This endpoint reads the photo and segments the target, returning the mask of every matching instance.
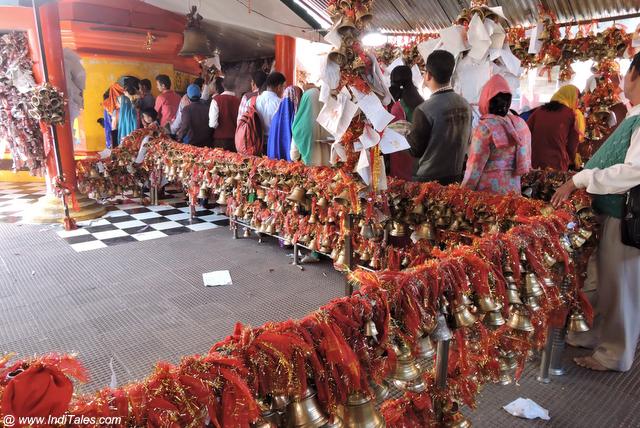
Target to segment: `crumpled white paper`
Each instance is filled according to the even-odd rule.
[[[202,274],[203,278],[203,282],[206,287],[211,287],[228,285],[232,285],[232,281],[229,270],[224,270],[222,271],[215,271]]]
[[[504,406],[503,409],[512,415],[523,418],[530,419],[534,419],[539,418],[543,420],[550,420],[549,411],[543,408],[531,399],[525,398],[519,398]]]

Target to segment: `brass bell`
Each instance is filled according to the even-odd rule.
[[[429,336],[425,334],[417,341],[417,345],[415,351],[416,356],[420,359],[425,359],[433,357],[435,354],[435,349]]]
[[[318,221],[318,219],[314,212],[313,214],[310,215],[308,222],[310,224],[316,224]]]
[[[303,243],[308,243],[308,247],[312,250],[316,250],[317,248],[317,240],[315,236],[309,241],[308,238],[308,235],[306,235],[302,237],[305,238],[307,238]],[[302,242],[302,239],[301,240]]]
[[[221,192],[217,200],[216,201],[217,204],[222,205],[227,205],[227,196],[225,192]]]
[[[462,413],[458,412],[457,412],[451,416],[451,422],[447,424],[447,428],[471,428],[471,423]]]
[[[571,234],[570,239],[571,245],[575,248],[580,248],[586,242],[585,238],[578,234]]]
[[[435,228],[432,224],[428,222],[420,223],[415,230],[415,234],[418,239],[432,240],[436,240],[436,232]]]
[[[197,12],[196,6],[192,6],[190,14],[187,15],[187,25],[183,32],[183,45],[178,55],[187,57],[200,56],[207,57],[211,55],[211,50],[207,36],[205,31],[200,28],[200,21],[202,18]]]
[[[264,189],[260,188],[259,188],[257,189],[256,190],[256,198],[261,200],[265,198],[266,194],[266,192]]]
[[[474,324],[477,319],[477,317],[469,310],[468,306],[464,305],[457,305],[454,309],[454,319],[456,327],[460,328],[461,327],[468,327]]]
[[[287,197],[286,199],[290,201],[300,203],[304,201],[305,199],[305,191],[302,187],[298,186],[296,186]]]
[[[374,255],[371,259],[370,264],[369,262],[369,267],[375,270],[379,270],[381,266],[380,265],[380,260],[378,256],[376,255]]]
[[[289,404],[290,400],[288,396],[283,394],[275,394],[271,396],[271,402],[270,409],[274,411],[283,412]]]
[[[578,235],[587,240],[592,236],[593,232],[587,229],[581,228],[577,231]]]
[[[548,253],[545,252],[543,256],[543,260],[546,266],[550,268],[554,266],[557,262],[557,260]]]
[[[385,421],[377,411],[372,400],[361,393],[356,392],[349,395],[344,410],[343,418],[344,428],[384,428],[386,425]]]
[[[276,232],[275,222],[271,221],[273,222],[270,222],[266,229],[265,233],[269,234],[270,235],[274,235]]]
[[[434,341],[443,341],[450,340],[453,336],[453,335],[448,325],[444,314],[440,313],[436,319],[436,325],[433,331],[430,332],[430,338]]]
[[[325,208],[328,206],[328,202],[326,198],[322,197],[320,198],[319,198],[317,202],[317,206],[321,208]]]
[[[344,250],[339,252],[337,260],[335,262],[336,265],[342,267],[343,265],[346,269],[347,265],[347,260],[345,251]]]
[[[234,216],[238,218],[243,217],[244,217],[244,210],[242,206],[240,204],[239,207],[238,205],[234,211]]]
[[[367,262],[371,260],[371,255],[368,249],[365,249],[360,255],[360,257],[359,257],[362,262]]]
[[[499,311],[494,311],[490,312],[487,312],[484,317],[483,319],[483,323],[488,326],[491,327],[496,327],[501,326],[505,324],[505,320],[502,315],[503,314]]]
[[[544,292],[537,279],[534,273],[526,273],[525,279],[524,294],[529,297],[536,297],[540,296],[544,294]]]
[[[407,229],[405,224],[397,221],[393,221],[393,225],[391,231],[390,230],[390,235],[396,237],[402,237],[406,236],[407,232]]]
[[[335,247],[331,250],[330,257],[332,260],[336,260],[337,259],[339,255],[339,251],[338,247]]]
[[[235,178],[233,177],[227,177],[225,180],[225,185],[230,186],[235,186],[236,182]]]
[[[375,235],[372,227],[371,224],[367,223],[361,227],[360,233],[364,239],[369,240],[375,238]]]
[[[511,368],[508,362],[503,358],[499,358],[499,384],[504,385],[508,385],[512,383],[513,379],[511,375]]]
[[[316,394],[309,386],[302,396],[294,396],[292,402],[288,405],[286,418],[287,422],[286,426],[289,428],[320,428],[328,422],[328,418],[321,409],[317,399]]]
[[[507,325],[514,330],[518,330],[526,332],[531,332],[535,330],[528,316],[523,308],[519,307],[514,307],[510,314],[509,318],[507,321]]]
[[[520,297],[520,294],[517,288],[514,283],[514,286],[508,286],[506,292],[507,290],[507,299],[509,304],[523,304],[523,302]]]
[[[374,394],[376,402],[384,401],[388,398],[390,391],[384,380],[379,384],[375,383],[372,379],[369,381],[369,385]]]
[[[417,379],[420,375],[420,370],[416,363],[416,360],[411,351],[404,343],[400,346],[392,346],[397,355],[397,361],[396,366],[390,377],[394,380],[405,382],[409,382]]]
[[[251,237],[251,232],[249,228],[244,228],[243,234],[243,238],[247,238]]]
[[[340,48],[341,49],[335,49],[328,53],[328,59],[335,63],[339,65],[345,65],[347,61],[347,57],[346,52],[344,49]]]
[[[562,245],[563,249],[569,253],[571,253],[574,251],[571,240],[570,240],[568,236],[563,236],[560,241],[561,245]]]
[[[590,329],[589,325],[588,325],[584,316],[581,312],[573,311],[570,316],[567,326],[567,330],[574,333],[585,332],[589,331]]]
[[[412,210],[411,213],[413,214],[420,215],[424,214],[424,205],[421,203],[414,205]]]
[[[481,312],[492,312],[497,311],[501,308],[494,300],[490,295],[484,295],[477,298],[477,306]]]
[[[372,319],[368,319],[370,320],[367,320],[364,327],[365,331],[365,336],[368,337],[377,338],[378,333],[377,328],[375,323]]]
[[[352,30],[355,30],[356,28],[355,24],[352,19],[346,16],[344,16],[341,20],[337,27],[337,31],[341,34],[343,34],[347,33]]]
[[[238,182],[243,180],[243,178],[242,174],[239,172],[235,175],[234,179],[237,183]]]
[[[436,220],[436,226],[442,227],[447,226],[447,222],[444,217],[440,216],[438,216]]]
[[[555,287],[556,285],[553,281],[553,279],[548,277],[544,277],[546,278],[543,278],[543,285],[548,288],[549,287]]]
[[[346,189],[344,190],[343,190],[341,194],[334,197],[333,200],[335,202],[344,205],[349,205],[350,203],[350,195],[349,191]]]
[[[526,305],[529,309],[529,310],[534,312],[540,310],[541,308],[536,297],[531,296],[526,299]]]

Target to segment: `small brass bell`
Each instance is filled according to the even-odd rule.
[[[247,238],[251,237],[251,232],[249,228],[244,228],[243,234],[243,238]]]
[[[309,241],[308,239],[308,235],[306,235],[307,240],[302,243],[308,243],[308,247],[312,250],[316,250],[317,248],[317,240],[315,236]],[[303,238],[305,237],[304,235]]]
[[[525,288],[524,286],[525,295],[531,297],[531,296],[536,297],[540,296],[544,294],[544,292],[537,279],[534,273],[528,273],[525,277]]]
[[[504,385],[508,385],[512,383],[513,379],[511,375],[511,368],[508,362],[503,358],[499,358],[499,384]]]
[[[276,232],[275,222],[270,222],[266,229],[265,233],[269,234],[270,235],[274,235]]]
[[[563,249],[569,253],[572,253],[574,250],[571,241],[568,236],[563,236],[560,241],[561,245],[562,245]]]
[[[460,328],[461,327],[468,327],[474,324],[477,319],[477,317],[469,310],[468,306],[464,305],[457,305],[454,309],[454,319],[456,327]]]
[[[234,216],[238,218],[243,217],[244,217],[244,212],[243,207],[239,205],[235,210],[234,212]]]
[[[344,427],[347,428],[384,428],[386,425],[385,421],[377,411],[372,400],[361,393],[351,393],[347,399],[347,402],[344,409],[343,419]]]
[[[554,266],[557,262],[557,260],[552,256],[548,253],[545,252],[543,256],[543,260],[546,266],[549,267],[549,268]]]
[[[397,221],[393,221],[393,225],[391,231],[390,230],[390,235],[396,237],[402,237],[406,236],[407,232],[407,229],[405,224]]]
[[[339,249],[336,247],[334,247],[331,252],[330,254],[330,258],[333,260],[336,260],[338,257],[339,253]]]
[[[345,189],[338,195],[333,198],[334,202],[344,205],[349,205],[350,203],[350,195],[349,190]]]
[[[345,268],[347,264],[347,260],[345,251],[343,250],[344,251],[340,251],[337,259],[335,263],[336,265],[341,266],[345,266]]]
[[[237,182],[242,181],[243,179],[243,177],[241,173],[239,172],[234,176],[234,180]]]
[[[326,198],[322,197],[317,201],[317,206],[321,208],[325,208],[328,206],[328,202]]]
[[[316,394],[311,388],[308,388],[302,396],[294,396],[292,401],[287,408],[287,428],[320,428],[328,422],[328,418],[321,409],[317,399]]]
[[[519,307],[514,307],[510,314],[507,324],[511,329],[527,332],[531,332],[535,330],[530,320],[528,315],[523,308]]]
[[[485,295],[478,297],[477,302],[478,309],[482,312],[490,312],[499,311],[500,307],[494,300],[490,295]]]
[[[538,302],[538,298],[531,296],[526,299],[526,305],[529,309],[531,311],[535,312],[541,309],[541,307]]]
[[[417,341],[417,345],[415,351],[417,358],[423,359],[432,358],[435,354],[435,349],[429,336],[430,335],[424,335]]]
[[[513,287],[509,286],[508,287],[506,291],[507,291],[507,299],[509,304],[510,304],[520,305],[524,303],[520,297],[520,294],[518,290],[514,285]]]
[[[374,256],[373,256],[369,264],[369,267],[375,270],[379,270],[381,266],[380,265],[380,260],[378,256],[376,255]]]
[[[414,205],[412,210],[411,213],[413,214],[420,215],[424,214],[424,205],[421,203],[419,203]]]
[[[546,278],[543,278],[543,285],[548,288],[549,287],[554,287],[557,285],[552,281],[554,280],[548,277],[544,277]]]
[[[365,331],[365,336],[368,337],[377,338],[378,333],[377,328],[375,323],[372,319],[368,319],[370,320],[367,320],[364,327]]]
[[[461,413],[457,412],[458,413],[453,414],[451,420],[451,422],[447,424],[447,428],[471,428],[472,426],[470,421]]]
[[[586,321],[585,317],[582,313],[577,311],[573,311],[570,316],[567,326],[567,330],[574,333],[586,332],[590,330],[590,328]]]
[[[415,234],[418,239],[435,240],[436,238],[436,232],[435,227],[430,223],[426,222],[420,224],[415,230]]]
[[[216,201],[217,204],[222,205],[227,205],[227,196],[225,192],[221,192],[217,200]]]
[[[444,217],[440,216],[438,216],[436,220],[436,226],[443,227],[447,226],[447,222]]]
[[[443,341],[450,340],[453,336],[453,335],[448,325],[444,314],[438,314],[436,321],[436,325],[434,329],[430,334],[430,338],[434,341]]]
[[[388,387],[385,381],[383,381],[379,384],[375,383],[372,379],[369,381],[369,385],[374,394],[376,402],[385,401],[388,397],[390,392]]]
[[[318,219],[314,212],[309,218],[308,223],[311,224],[316,224],[318,221]]]
[[[360,233],[364,239],[369,240],[375,238],[375,235],[372,227],[371,224],[367,223],[362,226]]]
[[[288,396],[283,394],[274,394],[271,398],[271,402],[270,409],[274,411],[283,412],[289,404],[291,400],[290,400]]]
[[[503,314],[499,311],[494,311],[490,312],[487,312],[484,317],[483,319],[483,323],[488,326],[491,327],[496,327],[501,326],[505,324],[505,320],[502,315]]]
[[[286,199],[290,201],[300,203],[304,201],[305,199],[305,191],[302,187],[298,186],[296,186],[287,197]]]
[[[574,234],[570,236],[571,245],[575,248],[580,248],[586,241],[587,240],[578,234]]]
[[[592,236],[593,232],[587,229],[581,228],[577,232],[579,236],[580,236],[584,239],[587,240]]]
[[[361,253],[360,257],[359,257],[362,262],[367,262],[371,260],[371,255],[368,249],[366,249]]]

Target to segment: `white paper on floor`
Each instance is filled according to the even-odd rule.
[[[228,285],[232,285],[232,281],[229,270],[224,270],[222,271],[216,271],[205,273],[203,273],[203,281],[205,286],[208,287]]]
[[[528,419],[534,419],[539,418],[545,420],[550,420],[549,411],[543,408],[531,399],[525,398],[519,398],[504,406],[503,409],[509,413],[515,416]]]

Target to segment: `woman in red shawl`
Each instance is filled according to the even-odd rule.
[[[520,194],[521,190],[520,177],[531,169],[531,134],[525,121],[509,112],[512,96],[507,81],[501,76],[495,74],[485,85],[481,93],[479,104],[481,118],[473,133],[464,179],[462,185],[472,190],[485,191],[502,194],[513,193]]]

